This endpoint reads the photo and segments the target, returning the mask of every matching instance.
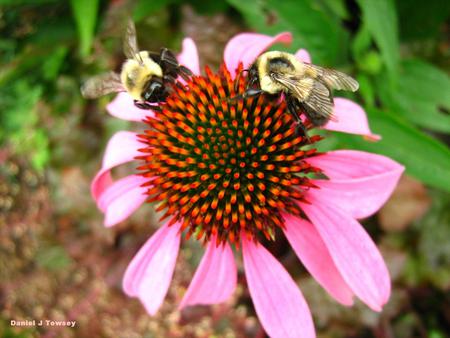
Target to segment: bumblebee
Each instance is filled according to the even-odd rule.
[[[296,120],[298,126],[306,136],[306,129],[301,118],[303,112],[314,126],[323,126],[331,119],[335,120],[333,113],[333,102],[332,89],[354,91],[358,90],[359,84],[355,79],[339,71],[324,68],[298,60],[293,54],[277,51],[271,51],[261,54],[248,69],[248,83],[247,88],[241,98],[257,95],[264,93],[272,95],[284,94],[288,110]]]
[[[175,84],[178,76],[180,76],[187,81],[192,74],[189,69],[179,64],[176,58],[172,52],[166,48],[162,48],[160,53],[145,51],[139,51],[136,36],[136,31],[134,23],[130,20],[128,24],[123,46],[124,53],[127,59],[122,66],[121,73],[110,72],[96,76],[86,81],[81,88],[82,95],[86,98],[96,98],[114,92],[127,91],[134,100],[136,106],[143,109],[158,109],[157,103],[163,102],[169,94],[171,89],[171,85]]]

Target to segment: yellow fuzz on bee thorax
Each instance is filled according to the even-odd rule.
[[[142,93],[146,84],[153,76],[162,77],[163,73],[161,67],[149,57],[148,51],[142,51],[133,59],[129,59],[123,64],[121,74],[121,81],[127,92],[131,95],[133,99],[141,101],[143,100]]]
[[[260,86],[263,91],[270,94],[276,94],[283,90],[284,86],[272,80],[269,75],[266,75],[260,78]]]
[[[268,71],[268,62],[275,58],[282,58],[286,59],[291,62],[294,67],[294,71],[291,70],[289,75],[294,75],[300,77],[304,75],[304,67],[302,62],[296,59],[295,55],[289,53],[277,51],[271,51],[263,54],[257,59],[256,64],[258,72],[260,79],[260,88],[264,91],[270,94],[276,94],[284,90],[286,87],[272,80]]]

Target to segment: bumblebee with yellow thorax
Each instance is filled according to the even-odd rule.
[[[261,54],[248,69],[248,84],[246,92],[240,98],[266,93],[270,95],[277,95],[284,94],[289,112],[295,117],[298,126],[306,136],[306,129],[300,114],[305,114],[309,121],[315,126],[322,126],[333,118],[333,102],[332,89],[355,91],[359,88],[358,82],[350,76],[336,70],[323,68],[312,64],[302,62],[290,53],[278,51],[271,51]]]
[[[124,42],[124,52],[127,58],[122,67],[120,75],[114,72],[111,72],[94,77],[88,80],[81,88],[82,95],[87,98],[95,98],[112,92],[127,91],[133,99],[136,106],[143,109],[159,109],[157,104],[164,101],[169,94],[172,85],[176,83],[176,80],[179,75],[188,80],[192,73],[189,69],[179,64],[176,58],[171,51],[166,48],[162,48],[160,53],[145,51],[139,51],[137,43],[135,26],[131,20],[127,26],[127,30]]]
[[[121,81],[127,92],[131,95],[134,100],[141,101],[145,101],[143,95],[144,89],[154,76],[159,78],[163,78],[163,72],[160,65],[151,59],[148,51],[142,51],[137,53],[133,59],[127,59],[123,65],[120,76]]]

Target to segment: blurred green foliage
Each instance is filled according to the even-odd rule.
[[[280,0],[241,1],[235,0],[203,1],[195,0],[123,1],[73,0],[69,2],[54,0],[25,0],[17,1],[1,0],[0,5],[0,64],[0,144],[8,143],[19,153],[28,156],[36,168],[43,169],[51,161],[57,145],[53,143],[51,125],[65,119],[72,110],[81,108],[88,103],[81,100],[78,88],[86,74],[93,74],[121,65],[114,57],[120,55],[120,32],[104,26],[113,6],[120,6],[138,22],[169,13],[164,20],[165,29],[155,30],[154,39],[172,47],[182,37],[179,32],[181,7],[188,4],[202,15],[224,13],[234,20],[257,32],[271,34],[287,30],[294,34],[294,42],[287,50],[306,48],[310,52],[314,63],[340,69],[353,74],[361,84],[360,90],[352,98],[363,105],[367,112],[373,132],[383,135],[383,141],[372,143],[357,136],[334,133],[327,145],[337,148],[347,147],[385,154],[406,165],[407,172],[431,186],[450,192],[450,152],[447,143],[450,130],[450,115],[449,47],[446,38],[449,27],[445,24],[450,12],[450,2],[436,0],[424,1],[380,0]],[[123,26],[124,19],[116,23],[119,28]],[[71,102],[63,101],[61,97],[70,98]]]

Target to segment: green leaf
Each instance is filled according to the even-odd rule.
[[[359,83],[360,86],[358,91],[364,100],[365,106],[368,107],[373,107],[375,104],[375,94],[374,87],[370,79],[367,75],[360,73],[356,78]]]
[[[156,1],[142,0],[138,0],[133,8],[133,12],[132,16],[133,18],[136,22],[140,21],[146,17],[153,14],[161,9],[166,6],[170,4],[178,2],[180,0],[162,0]]]
[[[319,5],[321,5],[327,10],[341,19],[345,19],[349,18],[349,13],[344,0],[323,0],[316,3]]]
[[[63,64],[65,58],[68,52],[68,48],[64,46],[58,46],[49,56],[42,65],[42,75],[45,80],[55,80],[58,75]]]
[[[83,58],[89,55],[94,35],[97,19],[99,0],[71,0],[71,5],[78,32],[80,43],[80,53]]]
[[[362,55],[366,53],[371,46],[372,44],[372,38],[366,24],[363,22],[359,30],[355,36],[352,42],[351,48],[353,56],[357,61]]]
[[[342,145],[354,149],[358,149],[381,154],[388,156],[406,166],[406,172],[429,185],[443,190],[450,191],[450,150],[442,143],[428,136],[403,120],[385,112],[373,108],[367,110],[372,130],[376,133],[382,135],[382,140],[378,142],[369,142],[360,137],[346,134],[336,134]]]
[[[0,0],[0,5],[4,6],[9,5],[16,5],[14,6],[23,5],[39,5],[51,3],[55,3],[61,0]]]
[[[396,9],[392,0],[359,0],[357,1],[363,12],[363,20],[367,25],[367,27],[374,39],[381,52],[385,64],[390,74],[395,74],[399,60],[399,48],[398,33]]]
[[[340,20],[336,15],[327,14],[311,0],[292,0],[282,1],[272,0],[252,1],[228,0],[228,2],[242,14],[246,22],[254,29],[258,32],[272,35],[284,31],[288,31],[292,33],[294,37],[293,45],[289,49],[294,50],[305,47],[310,52],[315,63],[332,66],[345,59],[344,55],[348,41],[348,34],[342,27]]]
[[[216,0],[212,1],[196,0],[189,0],[189,4],[194,8],[194,10],[200,14],[205,15],[212,15],[219,12],[224,12],[227,10],[228,4],[226,0]]]
[[[380,58],[379,53],[376,51],[372,50],[367,52],[358,59],[358,68],[365,73],[372,75],[376,75],[380,73],[382,66],[382,62]]]
[[[47,133],[42,129],[36,129],[32,136],[33,148],[31,162],[33,166],[37,171],[42,172],[45,167],[50,159],[50,154],[49,141]]]
[[[0,102],[0,122],[2,129],[8,132],[14,132],[23,129],[28,128],[37,122],[37,116],[34,112],[34,109],[43,92],[42,86],[33,86],[24,78],[12,83],[11,86],[0,89],[0,96],[2,99]]]
[[[402,63],[401,72],[395,87],[389,90],[385,85],[384,81],[380,79],[379,87],[379,91],[384,104],[388,106],[392,112],[401,115],[406,119],[422,127],[445,133],[450,133],[450,114],[444,113],[439,109],[450,110],[450,80],[449,76],[437,68],[422,61],[416,60],[409,60]]]
[[[396,2],[399,15],[399,22],[402,22],[399,28],[402,40],[410,41],[424,39],[431,39],[437,37],[440,33],[440,29],[442,25],[450,16],[450,1],[434,0],[429,0],[425,1],[421,0],[410,0],[406,1],[402,0],[397,0]]]

